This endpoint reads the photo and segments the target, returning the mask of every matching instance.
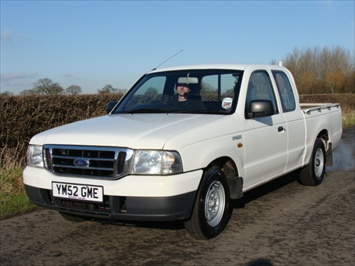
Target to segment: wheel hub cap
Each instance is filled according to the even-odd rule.
[[[319,150],[318,148],[315,155],[314,166],[314,170],[316,177],[320,177],[322,174],[324,166],[324,157],[323,150],[319,148]]]
[[[207,192],[205,200],[205,214],[207,221],[210,226],[216,226],[221,220],[223,216],[225,207],[225,193],[223,185],[218,181],[214,181],[210,186]]]

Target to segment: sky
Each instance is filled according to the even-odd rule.
[[[355,0],[343,1],[170,1],[1,1],[1,60],[1,83],[0,92],[10,92],[16,95],[24,90],[32,89],[37,80],[47,78],[58,83],[65,89],[71,85],[80,86],[84,94],[96,93],[105,86],[109,84],[118,89],[129,89],[138,78],[155,67],[159,68],[182,65],[218,63],[265,64],[281,60],[295,49],[334,47],[340,46],[354,54],[354,26]]]

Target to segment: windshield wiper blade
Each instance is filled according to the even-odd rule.
[[[131,113],[129,114],[138,113],[165,113],[169,112],[169,110],[163,109],[153,109],[145,108],[143,109],[129,110],[122,112],[125,113]]]
[[[170,113],[209,113],[212,111],[206,110],[170,110]]]
[[[139,113],[168,113],[166,114],[173,113],[185,113],[198,114],[219,113],[221,112],[215,112],[208,110],[186,110],[168,109],[156,109],[146,108],[143,108],[139,109],[127,110],[123,112],[120,113],[126,113],[130,114]]]

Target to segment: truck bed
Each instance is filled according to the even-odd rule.
[[[303,112],[307,114],[309,114],[314,111],[322,112],[322,110],[330,110],[334,108],[338,109],[340,108],[340,104],[338,103],[301,103],[300,106]]]

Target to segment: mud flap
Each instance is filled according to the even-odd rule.
[[[228,181],[230,188],[230,195],[232,199],[238,199],[243,197],[243,178],[241,177],[236,177],[228,179]]]
[[[327,151],[326,152],[326,166],[332,166],[333,164],[333,156],[332,143],[329,143],[329,146]]]

